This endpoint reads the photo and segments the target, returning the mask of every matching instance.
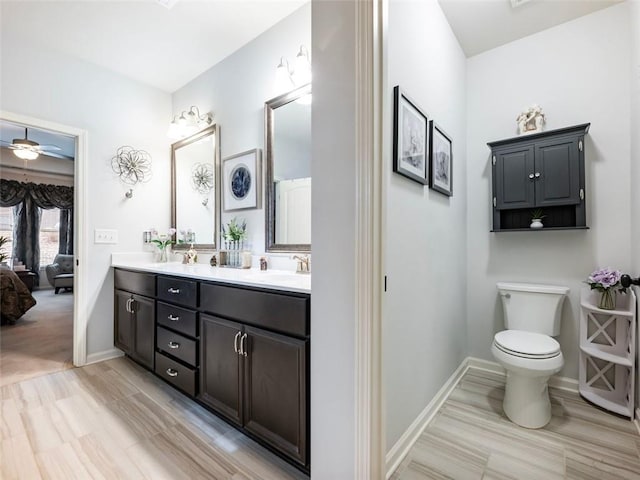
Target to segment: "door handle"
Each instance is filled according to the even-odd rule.
[[[169,313],[168,318],[171,321],[179,321],[180,317],[178,316],[174,316],[170,314]]]
[[[173,294],[178,294],[180,293],[180,289],[178,288],[174,288],[170,287],[169,289],[168,287],[168,293]]]
[[[534,179],[534,175],[535,174],[531,173],[528,175],[529,179]]]
[[[131,298],[130,298],[126,300],[125,310],[129,313],[131,313],[130,306]]]
[[[174,349],[178,349],[180,347],[180,343],[171,341],[168,343],[169,348]]]
[[[245,349],[245,343],[244,343],[247,338],[247,334],[246,333],[241,337],[240,342],[240,354],[246,357],[247,355],[247,353]]]
[[[234,350],[236,354],[240,353],[238,349],[238,339],[242,332],[238,331],[235,336],[234,339]]]
[[[538,172],[535,173],[535,178],[538,178],[542,175]]]

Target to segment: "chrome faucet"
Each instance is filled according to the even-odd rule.
[[[296,273],[310,273],[310,258],[308,255],[298,256],[299,255],[295,255],[291,258],[297,260],[297,268]]]

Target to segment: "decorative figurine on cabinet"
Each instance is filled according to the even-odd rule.
[[[546,121],[544,112],[540,106],[536,104],[532,105],[526,110],[519,114],[517,118],[518,131],[519,135],[541,132]]]

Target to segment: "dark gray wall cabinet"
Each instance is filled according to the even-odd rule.
[[[310,469],[309,389],[310,295],[238,286],[115,269],[115,319],[114,344],[128,355],[168,382],[307,473]]]
[[[588,132],[590,123],[487,143],[491,149],[493,192],[493,231],[529,230],[532,210],[541,208],[545,217],[543,230],[556,229],[586,228],[584,137]]]

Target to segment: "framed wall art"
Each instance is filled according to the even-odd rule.
[[[246,209],[259,208],[260,195],[261,167],[261,149],[254,149],[249,151],[243,152],[229,157],[223,160],[223,207],[225,211],[241,210]]]
[[[399,86],[394,86],[394,93],[393,151],[393,171],[424,185],[428,184],[429,160],[428,148],[429,142],[429,123],[427,115],[401,90]]]
[[[444,131],[440,126],[433,121],[430,121],[430,165],[429,186],[434,190],[448,196],[452,196],[452,140]]]

